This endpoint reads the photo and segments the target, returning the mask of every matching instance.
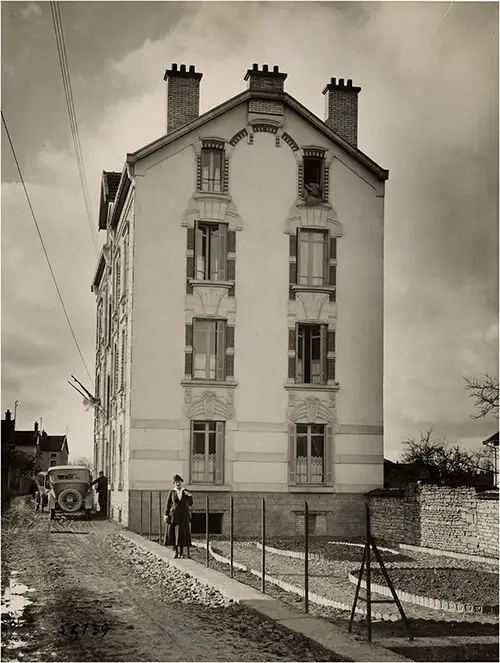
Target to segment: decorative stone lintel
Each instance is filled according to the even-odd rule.
[[[232,386],[226,383],[212,384],[208,385],[197,384],[193,381],[183,381],[184,391],[184,414],[189,419],[214,420],[212,419],[227,420],[234,418],[235,413],[234,406],[234,388],[236,383]]]
[[[336,422],[335,391],[330,391],[328,400],[323,399],[314,394],[303,393],[299,395],[296,391],[288,391],[288,420],[294,423],[320,423],[331,424]]]
[[[223,193],[201,192],[195,192],[190,199],[184,212],[181,224],[184,227],[193,227],[197,221],[210,221],[227,223],[230,229],[239,230],[243,230],[242,219],[238,213],[230,195]]]
[[[293,233],[299,228],[306,228],[311,227],[325,230],[329,230],[333,237],[343,237],[343,228],[342,224],[338,219],[337,214],[333,207],[328,203],[320,202],[313,205],[307,205],[301,200],[297,200],[295,204],[292,208],[289,216],[285,223],[284,233],[289,234]]]

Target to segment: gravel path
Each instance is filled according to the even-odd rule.
[[[204,587],[196,581],[121,538],[116,527],[106,522],[65,521],[53,523],[52,533],[48,534],[49,521],[46,516],[35,515],[25,507],[17,505],[18,515],[3,525],[2,548],[3,555],[2,592],[8,582],[8,574],[15,570],[19,581],[36,590],[29,595],[32,604],[27,607],[20,623],[2,613],[2,660],[64,661],[325,661],[338,659],[318,648],[312,648],[304,639],[294,636],[250,611],[229,603],[217,592]]]

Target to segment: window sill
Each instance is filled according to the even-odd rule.
[[[318,199],[317,201],[308,203],[306,202],[305,198],[301,197],[296,201],[296,207],[300,208],[301,207],[305,207],[309,208],[314,206],[323,208],[329,210],[333,208],[326,198],[321,200]]]
[[[326,391],[331,392],[338,391],[341,385],[337,382],[333,383],[320,385],[321,384],[299,383],[285,383],[284,387],[288,391],[300,390],[307,391]]]
[[[207,287],[216,287],[229,289],[234,286],[235,282],[233,281],[211,280],[204,280],[200,279],[190,278],[189,280],[189,284],[194,287],[200,287],[198,286]]]
[[[221,380],[193,379],[186,378],[181,381],[181,386],[203,386],[222,387],[220,388],[229,387],[234,387],[238,386],[238,382],[234,380],[227,380],[221,381]]]
[[[296,284],[292,284],[291,288],[293,292],[302,292],[307,291],[305,292],[326,293],[332,293],[336,291],[336,286],[324,285],[314,285]]]
[[[299,484],[301,485],[295,484],[293,485],[289,485],[289,492],[298,493],[330,493],[334,492],[334,486],[327,486],[324,484]]]
[[[227,193],[221,192],[204,191],[199,188],[193,196],[195,200],[199,200],[205,198],[213,199],[215,198],[230,202],[231,200],[231,195]]]

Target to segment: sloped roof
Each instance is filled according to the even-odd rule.
[[[46,452],[57,452],[63,450],[66,439],[66,435],[41,435],[39,446],[41,451]]]
[[[33,430],[29,431],[14,431],[14,442],[16,447],[21,446],[36,446],[38,438],[40,433]]]
[[[99,216],[99,230],[103,230],[106,228],[107,216],[107,203],[114,201],[120,181],[122,173],[113,171],[103,171],[101,182],[101,198]]]
[[[233,97],[188,123],[150,143],[132,153],[127,153],[127,163],[132,164],[162,148],[188,133],[198,128],[252,98],[278,99],[294,111],[303,119],[332,141],[341,147],[372,172],[383,182],[389,178],[389,171],[383,168],[360,150],[349,143],[331,129],[328,125],[315,115],[288,93],[258,92],[247,90]]]
[[[488,445],[499,446],[499,433],[498,431],[494,433],[491,436],[482,442],[484,445]]]

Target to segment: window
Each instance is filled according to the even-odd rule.
[[[49,466],[52,467],[53,467],[57,465],[57,461],[55,460],[50,460],[50,462]]]
[[[201,155],[201,190],[209,192],[223,192],[223,163],[224,151],[220,149],[207,148],[203,148]]]
[[[124,389],[125,377],[125,372],[126,350],[126,333],[123,329],[122,334],[121,354],[120,377],[120,389]]]
[[[120,254],[119,252],[115,261],[114,276],[114,300],[115,306],[118,306],[121,293],[121,269]]]
[[[326,360],[327,356],[326,341],[326,337],[327,325],[316,325],[298,324],[296,328],[297,340],[296,369],[295,380],[297,383],[310,384],[326,384]]]
[[[325,483],[325,426],[321,424],[296,424],[296,452],[295,457],[296,479],[296,483],[301,484],[321,484]]]
[[[52,458],[57,458],[57,453],[51,453],[50,456]]]
[[[108,421],[110,417],[111,415],[110,407],[111,391],[111,379],[110,375],[107,376],[106,389],[106,417]]]
[[[119,445],[118,469],[118,489],[122,491],[123,481],[123,426],[120,424]]]
[[[224,437],[225,433],[224,422],[220,421],[192,421],[191,426],[191,479],[192,483],[212,483],[223,484],[224,453]]]
[[[111,484],[114,485],[116,478],[116,433],[113,429],[112,436],[111,459],[110,458],[111,464]]]
[[[193,322],[193,378],[197,379],[216,380],[225,380],[225,333],[226,325],[225,321],[217,320],[195,319]]]
[[[322,200],[324,196],[324,158],[318,154],[304,156],[303,161],[303,182],[304,196],[307,200],[308,196],[317,199]]]
[[[298,274],[297,283],[303,285],[319,286],[327,284],[328,272],[328,254],[327,250],[328,246],[328,236],[326,232],[320,231],[298,230]]]
[[[199,223],[196,228],[195,251],[195,278],[202,280],[225,280],[227,277],[227,226],[224,224],[213,224]]]
[[[112,305],[111,298],[109,295],[108,299],[108,303],[107,324],[107,341],[108,345],[111,341],[112,331]]]

